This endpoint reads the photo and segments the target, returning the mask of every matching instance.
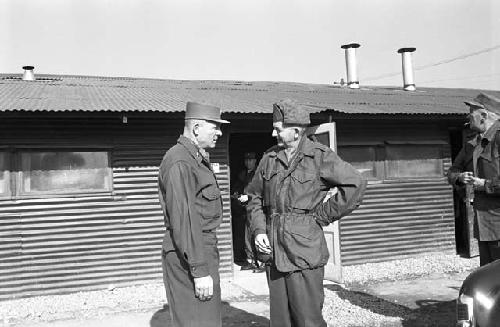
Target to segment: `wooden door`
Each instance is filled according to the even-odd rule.
[[[343,283],[342,272],[340,242],[340,236],[339,221],[337,221],[324,228],[324,232],[330,255],[329,260],[325,268],[325,279],[339,283]],[[335,123],[326,123],[310,127],[307,130],[308,137],[316,141],[328,146],[333,150],[336,151],[336,136]],[[329,191],[329,195],[326,197],[333,195],[337,190],[334,188]]]

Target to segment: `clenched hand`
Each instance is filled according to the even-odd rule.
[[[201,301],[207,301],[211,299],[213,295],[213,281],[212,277],[209,275],[207,276],[194,278],[195,294],[196,297]]]
[[[271,249],[269,240],[267,234],[257,234],[255,238],[255,244],[258,251],[265,254],[269,254],[271,253]]]

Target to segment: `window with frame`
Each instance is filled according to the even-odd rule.
[[[21,165],[21,171],[18,183],[18,194],[22,195],[41,194],[68,193],[87,193],[111,191],[111,172],[108,153],[104,151],[23,151],[19,153]]]
[[[352,145],[350,146],[338,146],[337,150],[340,157],[345,161],[349,163],[361,173],[365,177],[369,179],[377,179],[376,158],[376,150],[375,146],[361,145]]]
[[[0,197],[6,196],[9,194],[10,190],[9,166],[8,165],[8,153],[4,151],[0,151]]]
[[[443,177],[442,146],[437,144],[387,144],[385,150],[386,148],[386,176],[388,179],[407,178],[414,178],[439,177]]]
[[[343,145],[338,147],[338,152],[342,159],[348,162],[361,172],[367,179],[372,180],[398,179],[427,178],[443,177],[443,167],[442,144],[385,144],[381,143],[374,145]]]
[[[100,150],[92,151],[87,149],[74,151],[68,150],[25,150],[15,149],[11,151],[0,151],[0,198],[33,197],[54,194],[58,195],[112,192],[112,171],[110,165],[109,152]]]

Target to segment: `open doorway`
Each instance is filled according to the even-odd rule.
[[[246,208],[238,200],[238,195],[242,193],[244,188],[253,174],[249,175],[244,159],[245,153],[255,153],[255,167],[257,166],[264,152],[272,146],[276,144],[276,142],[269,132],[265,133],[231,133],[229,140],[229,159],[231,184],[231,217],[233,241],[233,254],[234,262],[243,268],[250,259],[248,253],[245,249],[245,240],[246,218]]]

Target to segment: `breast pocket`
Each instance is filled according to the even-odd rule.
[[[199,203],[199,208],[201,215],[205,218],[212,218],[220,216],[222,214],[221,197],[220,191],[216,185],[210,185],[201,190],[201,197]]]
[[[315,200],[319,195],[319,185],[317,181],[316,175],[303,171],[295,171],[291,176],[292,180],[291,181],[290,194],[291,192],[291,204],[294,208],[303,209],[307,210],[312,209],[316,201]]]
[[[264,206],[268,207],[271,206],[272,201],[272,197],[275,196],[276,192],[276,185],[278,176],[278,172],[274,170],[270,171],[265,171],[262,173],[264,192],[263,203],[264,201]]]

